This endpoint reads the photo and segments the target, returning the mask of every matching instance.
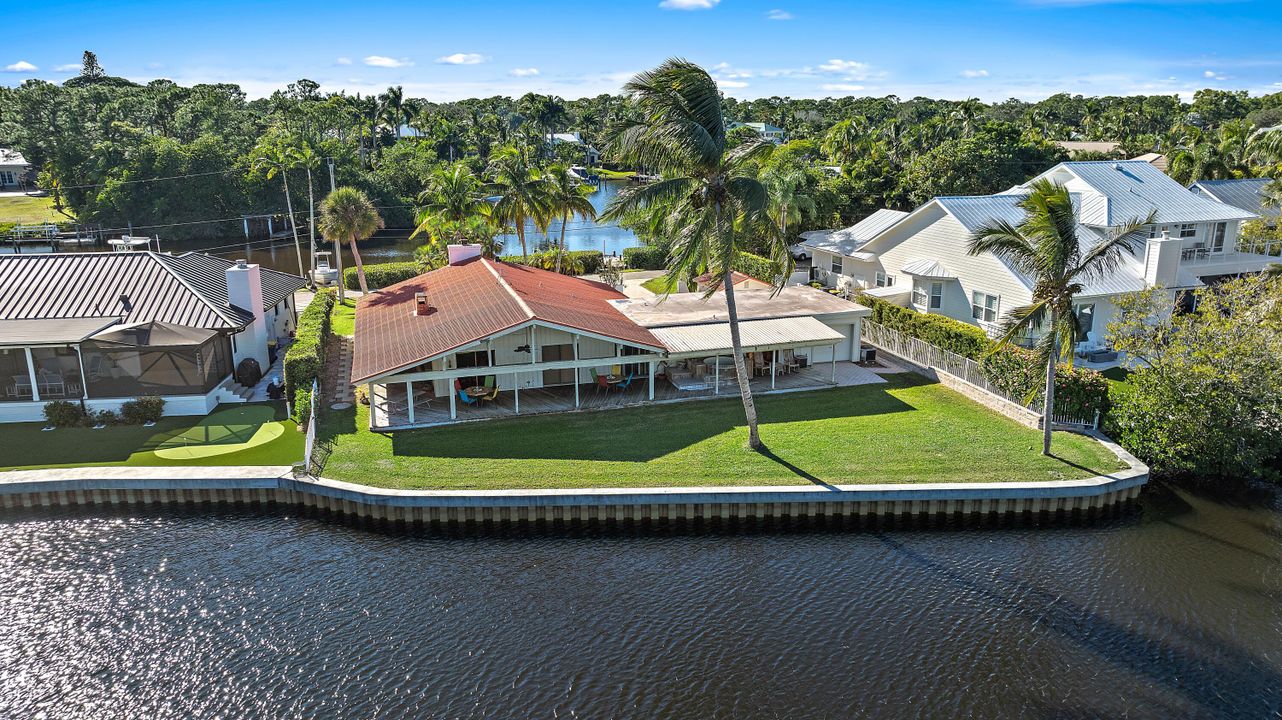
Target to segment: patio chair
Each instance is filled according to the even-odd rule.
[[[634,373],[629,373],[624,380],[616,385],[615,388],[620,391],[626,391],[629,387],[635,376]]]
[[[609,384],[604,376],[595,375],[595,372],[594,375],[596,378],[596,388],[598,393],[602,391],[608,392],[609,388]]]
[[[496,400],[500,392],[495,382],[495,376],[487,376],[485,380],[484,386],[490,389],[490,392],[480,398],[485,401],[492,401]]]
[[[469,396],[462,387],[460,380],[456,378],[454,381],[454,385],[456,393],[461,401],[467,405],[478,405],[480,401]]]

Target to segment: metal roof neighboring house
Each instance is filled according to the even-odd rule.
[[[52,319],[117,317],[123,322],[135,323],[157,321],[190,327],[214,329],[240,329],[251,317],[249,313],[227,304],[225,277],[221,274],[231,262],[197,253],[175,256],[147,251],[126,252],[64,253],[0,256],[0,320],[47,320]],[[304,278],[262,269],[265,311],[280,302],[282,293],[306,287]]]
[[[1137,161],[1142,161],[1150,164],[1159,170],[1165,173],[1167,171],[1169,163],[1168,159],[1164,154],[1153,152],[1143,154],[1131,159]]]
[[[1107,199],[1105,207],[1094,206],[1089,195],[1083,200],[1082,218],[1089,224],[1113,227],[1120,226],[1135,218],[1142,220],[1155,210],[1157,223],[1181,222],[1186,223],[1252,219],[1256,214],[1194,194],[1149,163],[1138,160],[1102,161],[1066,162],[1055,166],[1024,185],[1029,188],[1034,181],[1068,173]]]
[[[734,292],[739,320],[814,317],[851,313],[861,315],[871,313],[868,308],[808,286],[785,286],[778,294],[769,289],[743,289]],[[651,329],[692,324],[729,322],[724,292],[718,292],[706,298],[700,293],[681,293],[659,298],[624,298],[610,301],[612,305],[637,324]]]
[[[910,215],[906,212],[887,209],[880,209],[857,223],[844,229],[816,230],[801,233],[802,245],[814,250],[836,253],[844,256],[855,257],[854,253],[875,236]]]
[[[1282,215],[1282,210],[1278,207],[1268,207],[1263,204],[1264,190],[1273,180],[1269,178],[1248,178],[1246,179],[1200,180],[1192,184],[1189,189],[1194,193],[1203,195],[1213,200],[1231,205],[1241,209],[1258,215],[1276,217]]]
[[[476,257],[426,273],[362,297],[357,305],[352,380],[355,384],[407,367],[411,367],[496,334],[536,321],[568,330],[593,334],[648,348],[663,349],[653,334],[627,318],[608,302],[625,296],[607,285],[531,267]],[[423,315],[416,312],[416,294],[424,293],[428,308]]]

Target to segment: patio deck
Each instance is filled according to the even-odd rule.
[[[388,385],[375,385],[371,405],[371,420],[377,430],[427,427],[480,420],[517,417],[514,392],[502,391],[496,400],[479,406],[469,406],[457,402],[457,419],[450,419],[449,397],[416,400],[414,424],[410,424],[404,383],[395,383]],[[738,398],[738,385],[733,379],[722,379],[719,395],[710,385],[701,389],[681,390],[666,380],[656,379],[654,400],[648,400],[648,386],[645,378],[638,378],[627,391],[599,391],[592,385],[580,385],[580,410],[594,410],[722,397]],[[836,367],[836,383],[831,382],[832,368],[827,362],[778,377],[772,391],[769,376],[752,379],[753,394],[781,393],[886,382],[875,372],[850,362],[837,362]],[[547,388],[522,389],[519,394],[520,416],[537,414],[575,411],[573,385]]]

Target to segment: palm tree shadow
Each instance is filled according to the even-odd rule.
[[[756,450],[760,455],[780,465],[793,474],[810,482],[832,491],[839,491],[839,488],[823,480],[809,472],[799,467],[776,454],[763,444]]]

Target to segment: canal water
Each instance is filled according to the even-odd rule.
[[[1282,498],[1276,487],[1235,488],[1221,496],[1155,486],[1146,490],[1138,508],[1097,525],[1018,528],[852,531],[618,532],[406,535],[356,528],[304,517],[249,513],[112,516],[85,512],[7,516],[0,526],[0,717],[9,718],[809,718],[1276,718],[1282,707]]]
[[[297,254],[292,237],[246,241],[243,236],[212,240],[179,241],[166,239],[163,227],[158,230],[161,251],[171,252],[202,251],[232,259],[243,258],[268,268],[297,274],[298,270]],[[635,234],[613,222],[598,222],[575,217],[566,224],[565,243],[569,250],[601,250],[608,255],[622,254],[623,249],[641,244]],[[425,242],[423,236],[410,240],[410,229],[387,229],[359,245],[363,262],[374,263],[413,260],[414,250]],[[546,235],[529,222],[526,227],[526,240],[529,251],[533,252],[549,242],[560,242],[560,222],[552,222]],[[589,198],[592,204],[600,214],[609,202],[627,182],[603,182],[600,189]],[[520,254],[521,248],[516,233],[501,235],[505,254]],[[303,228],[299,238],[304,255],[304,267],[310,267],[309,237]],[[91,246],[65,246],[62,251],[92,250],[100,251],[106,248]],[[353,264],[345,242],[342,246],[344,268]],[[318,250],[332,250],[333,244],[318,238]]]

